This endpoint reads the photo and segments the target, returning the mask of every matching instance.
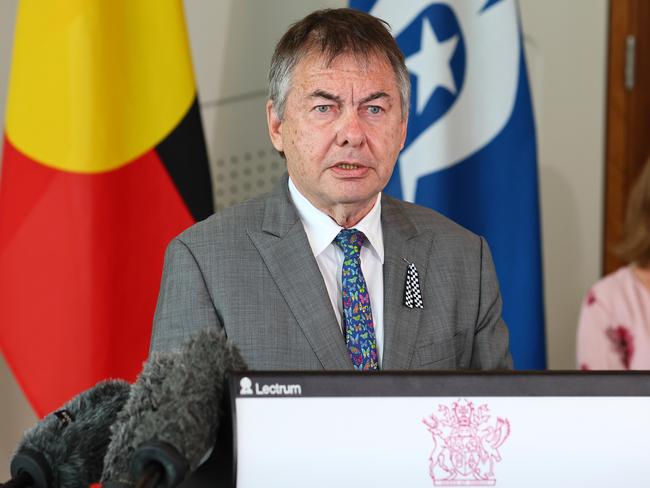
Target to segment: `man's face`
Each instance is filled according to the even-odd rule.
[[[331,209],[342,208],[363,213],[369,211],[377,194],[385,187],[392,173],[399,151],[403,148],[406,132],[406,120],[401,113],[401,100],[394,73],[389,63],[378,57],[369,57],[367,62],[344,54],[336,58],[327,67],[321,57],[313,55],[304,57],[295,67],[289,92],[286,100],[284,117],[281,121],[273,111],[271,102],[266,106],[270,134],[274,147],[285,154],[289,174],[296,186],[315,206],[332,215]]]

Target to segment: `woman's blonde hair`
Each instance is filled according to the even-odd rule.
[[[627,206],[624,229],[624,239],[615,249],[616,254],[625,261],[643,267],[650,265],[650,159],[648,159],[630,193]]]

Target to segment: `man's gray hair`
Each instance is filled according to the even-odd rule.
[[[269,73],[269,97],[273,104],[274,111],[279,118],[283,119],[288,92],[291,86],[293,71],[301,59],[307,55],[314,54],[323,56],[327,64],[331,63],[338,55],[349,54],[367,62],[373,56],[384,57],[393,69],[400,94],[402,118],[407,118],[410,95],[410,81],[403,54],[388,29],[389,25],[382,20],[360,11],[346,8],[317,10],[291,26],[278,43],[272,58]]]

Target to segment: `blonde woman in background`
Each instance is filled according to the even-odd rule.
[[[650,159],[642,171],[639,179],[633,187],[629,197],[625,223],[625,238],[617,250],[618,255],[629,264],[606,276],[595,284],[589,291],[582,305],[577,334],[577,361],[579,369],[588,370],[611,370],[650,369]]]

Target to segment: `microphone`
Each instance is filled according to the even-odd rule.
[[[7,488],[86,488],[91,484],[99,481],[103,467],[103,460],[109,443],[110,427],[116,419],[118,413],[126,403],[129,395],[130,384],[122,380],[106,380],[79,394],[58,410],[46,416],[32,428],[26,432],[10,464],[11,480],[0,486]]]
[[[222,330],[205,329],[189,339],[178,351],[152,353],[132,389],[130,398],[112,428],[112,438],[106,454],[101,482],[106,488],[127,486],[173,488],[183,481],[188,472],[196,470],[208,451],[213,447],[219,425],[219,412],[225,386],[225,377],[228,370],[243,370],[247,367],[239,352]]]

